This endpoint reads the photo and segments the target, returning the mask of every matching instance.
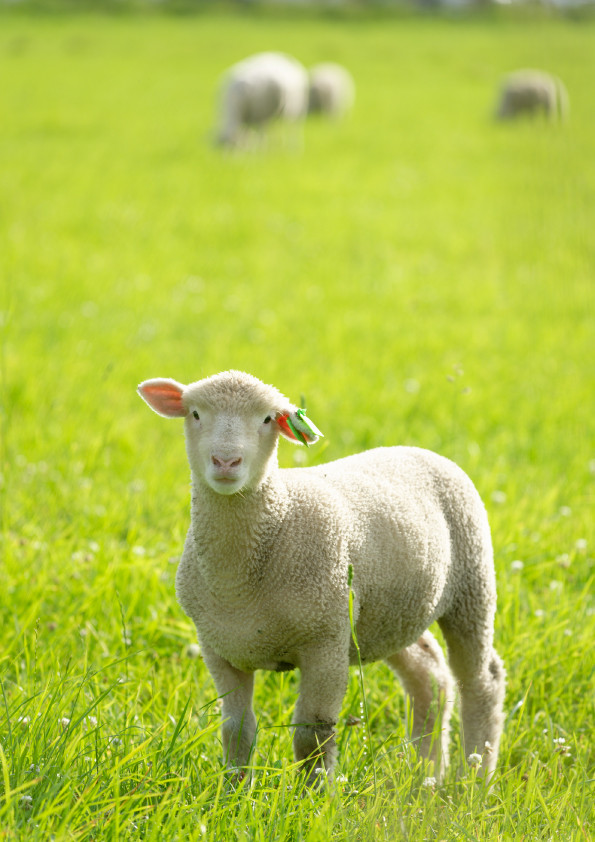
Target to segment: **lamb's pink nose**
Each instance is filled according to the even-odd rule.
[[[240,466],[242,462],[242,457],[237,456],[229,459],[225,460],[213,455],[212,458],[213,465],[221,472],[228,472]]]

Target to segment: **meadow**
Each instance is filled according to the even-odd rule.
[[[34,17],[4,10],[0,16],[0,455],[0,690],[0,835],[6,840],[450,840],[590,840],[593,833],[595,620],[593,594],[595,166],[595,25],[543,15],[352,17],[218,12],[192,17],[152,15]],[[494,788],[489,794],[464,763],[455,720],[452,765],[443,784],[431,786],[407,738],[405,696],[382,663],[352,675],[339,728],[340,776],[329,791],[304,792],[292,762],[290,720],[300,676],[259,674],[256,692],[259,731],[252,784],[233,789],[221,773],[218,700],[204,665],[195,653],[193,628],[174,600],[174,575],[188,523],[189,481],[181,425],[152,415],[135,393],[137,382],[160,375],[188,382],[230,367],[250,371],[306,406],[326,438],[308,451],[280,443],[281,464],[312,464],[372,446],[409,443],[436,450],[458,462],[472,477],[486,502],[493,532],[499,593],[495,640],[508,672],[505,730]],[[217,79],[226,66],[250,52],[269,48],[290,51],[307,65],[327,58],[346,63],[357,81],[357,107],[345,122],[308,121],[300,155],[272,137],[268,152],[225,155],[211,145]],[[572,111],[566,126],[534,121],[497,126],[490,117],[502,73],[520,66],[543,66],[565,79]]]

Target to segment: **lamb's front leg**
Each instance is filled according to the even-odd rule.
[[[235,668],[208,647],[202,646],[203,658],[212,676],[218,693],[222,698],[222,738],[224,762],[229,769],[241,770],[248,765],[255,741],[256,721],[252,706],[253,688],[253,673],[247,673]],[[240,771],[242,778],[245,773]]]
[[[293,719],[294,731],[294,753],[296,761],[301,761],[308,777],[308,784],[317,783],[323,764],[329,778],[332,779],[337,753],[334,729],[338,719],[347,685],[349,668],[348,651],[342,651],[345,647],[340,643],[328,642],[319,648],[311,649],[303,653],[300,659],[300,692]]]

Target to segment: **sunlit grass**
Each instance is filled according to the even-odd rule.
[[[593,819],[593,484],[595,477],[592,356],[595,192],[592,25],[566,21],[408,20],[347,21],[219,16],[192,18],[30,18],[15,15],[1,19],[0,61],[9,84],[0,86],[1,476],[0,824],[7,839],[504,840],[590,839]],[[382,663],[363,670],[369,725],[365,730],[360,681],[352,674],[338,731],[340,751],[337,786],[330,792],[304,792],[291,760],[290,722],[299,676],[259,674],[256,695],[259,728],[253,782],[234,789],[220,772],[219,706],[206,668],[191,647],[195,633],[175,602],[173,580],[188,521],[189,480],[180,426],[149,414],[134,392],[139,381],[157,375],[190,381],[228,367],[245,368],[298,400],[303,393],[325,440],[307,451],[280,445],[283,465],[318,462],[375,445],[403,443],[430,447],[456,460],[470,473],[486,501],[494,535],[499,592],[496,643],[508,669],[507,719],[496,783],[490,795],[463,765],[455,715],[452,765],[443,785],[434,787],[407,738],[405,699]],[[209,144],[217,75],[238,56],[272,47],[290,51],[308,64],[327,57],[347,63],[358,82],[357,109],[344,124],[308,123],[303,155],[289,154],[273,141],[269,155],[221,156]],[[573,106],[568,126],[495,126],[489,118],[501,72],[527,65],[547,67],[565,79]]]

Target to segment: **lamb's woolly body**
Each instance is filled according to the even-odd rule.
[[[380,448],[312,468],[279,469],[276,458],[278,431],[271,427],[271,414],[296,410],[278,390],[240,372],[229,372],[179,389],[186,418],[186,437],[193,482],[191,523],[175,583],[180,606],[194,620],[206,663],[223,698],[225,752],[231,765],[247,765],[256,727],[251,704],[253,670],[301,669],[300,696],[294,717],[296,758],[305,760],[324,743],[324,762],[331,773],[335,756],[332,729],[337,720],[347,682],[348,665],[357,661],[349,620],[349,566],[353,568],[354,611],[358,643],[363,661],[383,659],[397,672],[414,701],[414,735],[424,752],[446,764],[449,718],[453,702],[453,682],[439,646],[427,629],[438,620],[449,648],[450,663],[461,686],[467,755],[491,745],[486,770],[494,769],[501,726],[504,671],[492,644],[496,595],[490,533],[485,509],[471,481],[454,463],[432,452],[412,447]],[[216,493],[205,453],[225,462],[227,473],[241,469],[231,463],[250,462],[251,470],[238,493]],[[434,683],[444,710],[440,745],[431,747],[431,732],[437,713]],[[155,407],[143,383],[140,392]]]
[[[290,122],[300,121],[307,113],[308,91],[308,78],[305,69],[297,60],[283,53],[259,53],[249,57],[231,67],[224,76],[220,97],[220,123],[218,142],[228,145],[239,145],[244,142],[247,128],[255,128],[261,130],[273,120],[281,119]]]

